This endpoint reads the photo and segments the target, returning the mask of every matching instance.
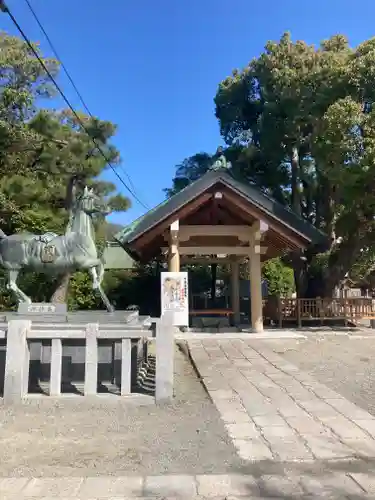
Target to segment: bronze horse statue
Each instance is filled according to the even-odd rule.
[[[112,312],[114,310],[101,286],[104,274],[104,264],[98,256],[95,240],[95,233],[92,218],[94,214],[108,215],[111,211],[102,198],[96,195],[92,189],[85,187],[80,195],[72,197],[70,207],[70,217],[66,231],[64,235],[59,235],[49,232],[42,235],[38,235],[27,233],[19,233],[8,236],[0,229],[0,263],[8,272],[8,279],[7,288],[14,292],[19,302],[32,303],[31,299],[18,287],[17,280],[20,270],[26,268],[38,272],[56,274],[76,271],[85,269],[89,270],[93,280],[93,289],[99,291],[108,311]]]

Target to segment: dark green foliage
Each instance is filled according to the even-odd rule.
[[[262,267],[262,272],[263,278],[267,280],[268,286],[268,294],[272,296],[279,296],[283,297],[287,296],[291,296],[295,289],[293,269],[282,263],[281,259],[275,258],[267,261]]]
[[[68,182],[72,175],[79,175],[83,183],[93,187],[100,195],[105,196],[113,210],[122,211],[129,207],[129,200],[116,192],[113,184],[97,178],[107,167],[107,161],[94,145],[93,138],[114,165],[120,162],[119,151],[109,142],[116,131],[116,126],[112,123],[78,113],[80,121],[69,110],[55,111],[41,108],[42,99],[49,99],[53,94],[53,87],[42,67],[21,39],[0,32],[0,228],[7,234],[25,231],[38,234],[48,231],[64,233],[68,218],[66,193]],[[26,273],[19,282],[22,289],[35,300],[48,300],[61,281],[61,277],[53,278]],[[93,305],[96,299],[92,295],[82,298],[90,285],[85,273],[77,273],[72,282],[69,304],[74,308]],[[94,222],[98,232],[99,245],[102,250],[106,232],[106,222],[98,219]],[[51,73],[57,76],[59,68],[58,61],[45,58],[40,54]],[[1,307],[10,306],[14,302],[2,285],[0,291],[2,298]]]
[[[293,42],[287,32],[278,42],[268,42],[263,53],[251,61],[243,71],[236,70],[220,83],[215,99],[216,113],[224,140],[231,147],[242,149],[243,163],[237,167],[250,182],[254,182],[328,234],[333,239],[324,265],[317,269],[322,260],[309,250],[304,256],[296,254],[291,259],[297,281],[297,292],[302,296],[331,295],[333,289],[347,273],[354,272],[362,276],[373,272],[375,203],[374,190],[375,113],[373,104],[375,96],[373,81],[375,61],[375,39],[367,40],[355,48],[350,48],[344,35],[336,35],[315,47],[300,41]]]

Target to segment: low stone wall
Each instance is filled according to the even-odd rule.
[[[84,384],[85,372],[85,340],[67,340],[62,343],[62,381],[63,387],[68,387],[75,384],[80,385]],[[103,340],[98,342],[98,380],[99,384],[109,385],[113,384],[118,386],[121,379],[121,341],[117,341]],[[50,378],[51,358],[51,341],[29,341],[30,359],[29,392],[36,392],[40,390],[42,384],[48,383]],[[139,339],[131,339],[131,383],[132,391],[136,392],[136,382],[142,363],[147,361],[147,338],[141,338]],[[0,373],[4,374],[5,368],[5,359],[6,343],[0,349]],[[3,385],[0,374],[0,389]]]
[[[12,402],[27,396],[31,392],[43,392],[43,388],[51,395],[58,396],[63,392],[75,392],[74,388],[80,387],[84,395],[93,395],[111,385],[117,386],[122,396],[136,390],[137,378],[142,365],[147,359],[147,347],[150,340],[156,341],[156,355],[158,362],[156,373],[156,398],[160,400],[171,399],[173,392],[173,376],[174,330],[168,318],[154,319],[156,326],[156,339],[152,339],[152,331],[143,327],[127,325],[101,325],[93,323],[85,325],[78,325],[36,324],[26,320],[12,320],[0,326],[0,392],[3,387],[4,401]]]

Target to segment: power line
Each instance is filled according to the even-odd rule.
[[[37,24],[44,35],[49,45],[57,60],[59,61],[62,68],[75,91],[81,103],[88,114],[91,118],[95,118],[94,117],[89,109],[87,104],[69,72],[55,46],[45,29],[37,14],[33,8],[29,0],[24,0],[28,7]],[[118,165],[126,177],[133,191],[136,192],[136,189],[134,185],[130,176],[122,166],[123,165]]]
[[[118,173],[96,140],[90,134],[82,121],[67,98],[55,79],[48,69],[29,39],[20,26],[4,1],[5,0],[0,0],[0,10],[3,12],[8,14],[14,24],[24,40],[46,73],[73,114],[82,128],[86,133],[112,170],[117,177],[126,189],[140,205],[147,210],[148,208],[139,198],[136,194],[125,182]],[[69,79],[72,81],[67,72],[65,66],[61,64]],[[78,92],[81,102],[84,102],[80,93]],[[74,89],[77,91],[76,87],[73,82]],[[45,36],[45,30],[41,28]],[[84,108],[88,109],[85,103]],[[89,115],[92,117],[91,113],[88,111]],[[48,36],[47,40],[50,43]],[[30,8],[29,3],[27,2]]]
[[[79,98],[83,106],[89,115],[92,117],[91,112],[90,112],[86,103],[82,95],[75,84],[65,65],[64,64],[53,43],[38,17],[31,4],[29,0],[25,0],[28,7],[39,27],[43,33],[55,56],[59,60],[60,64]]]

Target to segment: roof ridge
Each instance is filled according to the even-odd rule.
[[[134,221],[115,236],[115,239],[123,245],[127,245],[142,234],[180,210],[184,206],[203,193],[210,189],[215,183],[222,182],[239,195],[247,199],[249,203],[259,207],[264,213],[299,233],[310,242],[321,240],[326,240],[327,236],[323,232],[290,208],[266,193],[256,185],[236,178],[232,169],[219,168],[221,169],[209,170],[202,176],[189,184],[169,198],[167,198],[158,205]]]

